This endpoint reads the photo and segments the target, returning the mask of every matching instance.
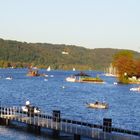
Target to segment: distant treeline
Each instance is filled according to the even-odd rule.
[[[54,69],[57,69],[72,70],[73,67],[78,70],[102,70],[106,67],[112,62],[114,54],[118,53],[121,50],[117,49],[102,48],[98,49],[89,49],[82,47],[72,45],[58,44],[38,43],[30,43],[22,42],[7,40],[0,39],[0,67],[24,67],[35,66],[41,68],[46,68],[49,66]],[[132,51],[136,57],[140,57],[140,53]]]

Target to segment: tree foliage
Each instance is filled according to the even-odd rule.
[[[115,54],[121,50],[117,49],[102,48],[98,49],[85,49],[87,48],[72,45],[58,44],[38,43],[30,43],[22,42],[7,40],[0,39],[0,67],[11,67],[9,66],[18,67],[27,67],[30,65],[36,66],[40,68],[46,68],[50,65],[52,69],[59,69],[72,70],[73,67],[78,70],[103,70],[105,66],[106,67],[112,62],[114,54]],[[62,54],[63,51],[68,52],[68,54]],[[135,55],[139,56],[139,55],[136,51],[135,53],[134,51]]]
[[[118,71],[119,77],[118,77],[120,82],[124,83],[128,83],[129,82],[128,78],[130,77],[137,76],[135,77],[140,77],[140,59],[138,59],[134,58],[134,55],[132,51],[120,51],[119,53],[115,54],[113,63],[115,67],[116,67]]]

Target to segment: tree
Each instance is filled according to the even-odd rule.
[[[135,70],[137,77],[140,77],[140,59],[139,59],[135,61],[136,69]]]
[[[135,70],[136,70],[136,65],[135,61],[133,57],[133,55],[131,51],[122,51],[118,53],[114,56],[114,58],[113,65],[117,68],[119,76],[119,81],[122,82],[126,82],[124,83],[129,82],[127,81],[128,77],[130,77],[137,74]]]

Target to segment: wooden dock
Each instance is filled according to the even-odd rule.
[[[60,112],[61,111],[54,110],[51,116],[45,113],[41,113],[35,114],[33,112],[29,112],[27,113],[22,111],[21,107],[0,107],[0,124],[3,125],[8,125],[14,121],[18,122],[19,123],[24,123],[33,128],[37,130],[35,131],[41,132],[41,128],[44,128],[51,129],[55,137],[59,137],[59,136],[61,132],[73,135],[74,136],[74,140],[80,140],[81,137],[85,137],[98,140],[140,140],[140,132],[128,130],[112,127],[112,120],[107,118],[103,119],[103,124],[93,124],[79,121],[68,119],[62,118]]]

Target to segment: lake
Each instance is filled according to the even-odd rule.
[[[47,71],[43,69],[39,70],[39,73],[43,73],[48,75],[47,80],[43,77],[30,77],[26,76],[28,69],[0,69],[0,99],[2,105],[15,106],[23,106],[28,99],[32,103],[30,104],[40,107],[44,111],[52,115],[52,110],[60,110],[62,117],[83,121],[98,124],[102,124],[103,118],[112,118],[113,126],[127,129],[140,131],[140,126],[137,124],[140,124],[140,93],[136,92],[130,91],[130,88],[138,86],[139,85],[119,85],[121,84],[113,85],[118,80],[113,77],[107,77],[103,75],[103,72],[95,71],[86,71],[86,73],[92,76],[96,76],[97,75],[105,81],[105,84],[82,83],[73,83],[65,81],[66,77],[70,76],[70,75],[78,73],[78,71]],[[0,131],[1,139],[6,139],[10,140],[18,138],[19,139],[41,139],[41,136],[35,136],[29,133],[30,134],[21,131],[19,132],[15,129],[11,129],[0,125]],[[100,109],[92,109],[86,107],[86,103],[94,102],[96,101],[105,102],[109,104],[109,109],[102,110]],[[13,80],[6,80],[5,78],[9,76],[13,76]],[[49,137],[48,140],[52,140]]]

